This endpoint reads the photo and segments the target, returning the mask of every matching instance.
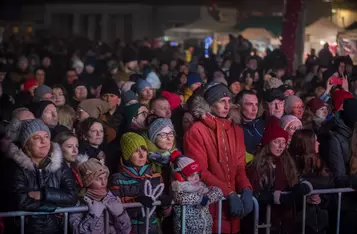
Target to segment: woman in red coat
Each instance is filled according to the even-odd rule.
[[[215,83],[208,86],[204,94],[204,98],[197,96],[195,101],[201,108],[195,108],[194,116],[200,116],[199,121],[195,122],[185,134],[184,139],[184,148],[185,154],[191,157],[200,164],[202,171],[202,180],[209,186],[215,186],[220,188],[228,201],[223,201],[222,222],[222,233],[238,233],[240,230],[239,219],[251,212],[253,208],[251,185],[246,175],[245,168],[245,149],[243,133],[242,129],[238,126],[233,124],[231,119],[228,116],[231,100],[231,94],[227,86]],[[218,205],[211,205],[211,213],[214,221],[213,232],[218,232],[217,222],[218,220]],[[237,193],[243,193],[240,199]]]

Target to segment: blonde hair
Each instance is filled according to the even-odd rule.
[[[76,119],[76,113],[74,109],[70,106],[68,105],[64,105],[58,108],[58,116],[59,124],[64,126],[71,130],[73,129],[73,125]]]

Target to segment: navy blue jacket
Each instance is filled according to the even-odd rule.
[[[242,128],[244,133],[244,141],[246,148],[246,152],[250,153],[251,154],[255,154],[257,149],[257,146],[260,144],[264,131],[265,122],[263,118],[258,118],[250,122],[244,123],[244,121],[241,125]]]

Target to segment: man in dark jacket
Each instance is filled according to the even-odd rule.
[[[112,78],[108,78],[104,84],[102,86],[100,94],[101,98],[101,99],[109,103],[111,107],[110,111],[106,113],[105,114],[106,121],[110,127],[114,128],[117,131],[120,125],[122,124],[123,120],[122,110],[120,108],[121,98],[121,94],[118,87],[116,83]]]
[[[258,108],[258,99],[256,95],[253,91],[248,90],[244,90],[238,94],[237,99],[237,103],[240,107],[242,119],[241,127],[243,128],[244,136],[244,140],[247,152],[253,155],[256,151],[256,149],[260,142],[264,131],[264,120],[261,118],[257,118]]]

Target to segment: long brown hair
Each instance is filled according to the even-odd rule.
[[[351,140],[351,156],[350,163],[349,174],[352,175],[353,175],[357,173],[357,124],[355,124]]]
[[[261,188],[269,187],[273,186],[272,182],[273,182],[272,178],[274,169],[274,165],[273,163],[275,156],[270,153],[269,145],[266,145],[260,149],[255,156],[254,160],[251,166],[258,175],[259,181]],[[279,157],[279,159],[283,167],[283,170],[287,179],[289,186],[292,187],[298,183],[298,176],[294,160],[291,157],[286,149],[285,149]]]
[[[290,154],[295,161],[300,175],[305,175],[311,173],[318,175],[327,175],[326,168],[323,164],[318,153],[316,153],[315,145],[316,143],[316,135],[312,129],[302,129],[296,131],[293,136],[290,144],[289,151]]]

